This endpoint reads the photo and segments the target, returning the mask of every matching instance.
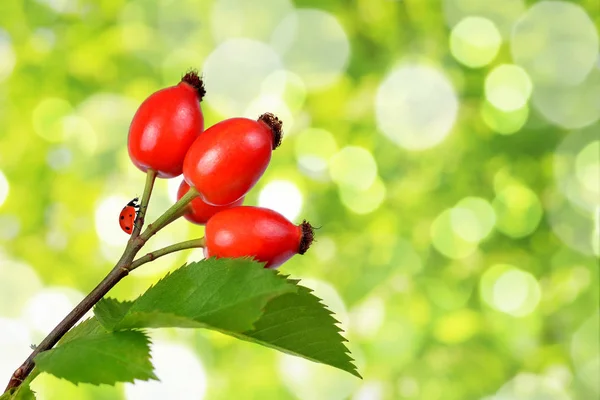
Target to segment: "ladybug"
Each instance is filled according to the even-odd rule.
[[[133,198],[122,210],[119,217],[119,223],[122,230],[127,234],[131,235],[134,226],[134,222],[137,215],[138,209],[139,211],[138,197]]]

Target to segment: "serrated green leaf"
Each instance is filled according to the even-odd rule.
[[[105,297],[96,304],[94,308],[94,314],[99,323],[108,330],[112,330],[122,319],[133,303],[133,301],[124,301],[122,302],[112,298]]]
[[[89,318],[76,325],[65,334],[58,343],[56,347],[63,345],[73,340],[91,336],[101,335],[106,333],[108,331],[100,324],[99,324],[96,318]]]
[[[305,358],[312,361],[329,365],[341,369],[361,378],[344,343],[346,339],[340,334],[341,330],[337,325],[338,321],[333,318],[331,312],[322,304],[321,300],[312,294],[310,289],[298,285],[298,292],[283,295],[268,303],[262,316],[255,324],[254,329],[241,333],[231,333],[235,337],[279,350],[286,353]]]
[[[158,327],[202,327],[217,330],[240,339],[253,342],[314,361],[338,368],[360,377],[345,345],[341,331],[331,313],[309,289],[298,285],[298,280],[289,279],[273,270],[264,269],[262,265],[246,259],[210,259],[182,267],[164,278],[133,302],[120,302],[114,299],[105,299],[98,303],[93,311],[105,328],[117,330],[127,328]]]
[[[46,372],[74,383],[111,384],[118,382],[131,382],[135,379],[144,380],[157,379],[153,372],[153,368],[150,361],[149,340],[143,332],[130,330],[126,331],[110,332],[103,328],[95,318],[91,318],[72,329],[55,348],[41,353],[34,360],[37,369],[42,372]]]
[[[261,316],[263,309],[268,301],[283,294],[295,292],[297,287],[273,270],[265,269],[263,265],[249,259],[211,259],[186,265],[169,274],[133,302],[121,303],[113,299],[106,299],[98,303],[94,310],[100,322],[108,329],[114,330],[149,327],[207,327],[218,330],[239,332],[252,329],[254,322]]]

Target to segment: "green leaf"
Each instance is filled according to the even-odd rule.
[[[346,340],[340,333],[341,329],[335,324],[339,323],[332,317],[332,313],[326,308],[318,297],[314,296],[308,288],[298,285],[298,292],[283,295],[268,303],[263,315],[255,324],[254,329],[240,333],[231,333],[235,337],[276,349],[283,352],[335,367],[362,378],[355,366],[347,348],[344,344]]]
[[[275,270],[265,269],[263,265],[249,259],[216,259],[212,258],[184,266],[169,274],[133,302],[121,303],[113,299],[104,299],[96,305],[94,312],[98,319],[107,329],[115,330],[150,327],[206,327],[218,330],[239,332],[252,329],[254,323],[262,314],[264,308],[268,301],[283,294],[295,292],[297,288]]]
[[[94,317],[83,322],[71,330],[55,348],[41,353],[34,360],[37,368],[42,372],[46,372],[74,383],[111,384],[118,382],[131,382],[135,379],[143,380],[157,379],[153,372],[153,368],[150,361],[149,340],[143,332],[130,330],[117,332],[110,332],[103,328]]]
[[[99,323],[108,330],[112,330],[122,319],[132,305],[134,301],[124,301],[122,302],[112,298],[105,297],[98,302],[94,307],[94,314]]]
[[[273,270],[264,269],[262,265],[247,259],[209,259],[182,267],[164,278],[133,302],[120,302],[114,299],[104,299],[96,305],[94,311],[98,319],[106,328],[114,330],[150,327],[201,327],[217,330],[229,335],[344,370],[356,376],[360,377],[344,343],[341,331],[331,313],[309,289],[298,285],[298,281],[289,279]]]

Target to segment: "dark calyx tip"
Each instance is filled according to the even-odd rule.
[[[302,233],[298,254],[303,255],[310,247],[314,240],[314,229],[308,221],[304,220],[301,225]]]
[[[271,129],[273,136],[273,142],[272,149],[275,150],[280,145],[282,140],[283,132],[282,128],[283,122],[277,118],[274,114],[270,113],[263,113],[258,119],[258,121],[261,121],[267,125]]]
[[[206,93],[203,80],[198,74],[197,70],[191,69],[182,77],[181,81],[186,83],[193,87],[197,93],[200,102],[202,100]]]

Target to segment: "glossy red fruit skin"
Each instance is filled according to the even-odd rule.
[[[153,169],[157,171],[157,176],[163,178],[171,178],[182,174],[183,161],[190,146],[194,141],[204,130],[204,120],[200,105],[201,96],[196,88],[183,81],[177,85],[160,90],[152,94],[141,104],[133,118],[129,131],[128,142],[129,155],[133,163],[142,171]]]
[[[263,208],[250,206],[241,206],[222,211],[213,216],[206,225],[205,234],[206,243],[205,252],[206,257],[228,258],[251,257],[258,261],[265,262],[267,268],[276,268],[299,252],[303,232],[301,226],[297,226],[275,211]]]
[[[191,201],[188,206],[189,210],[183,217],[194,224],[205,225],[208,220],[217,213],[224,210],[243,205],[244,197],[241,198],[230,204],[222,206],[216,206],[205,203],[200,197],[197,197]],[[189,190],[190,186],[183,180],[180,185],[177,194],[177,201]]]
[[[272,150],[279,145],[281,123],[273,116],[269,114],[278,124],[278,136],[269,125],[261,120],[257,121],[245,118],[233,118],[222,121],[209,128],[193,142],[185,158],[183,168],[184,179],[191,185],[196,188],[205,202],[214,205],[222,205],[229,204],[241,198],[255,185],[266,169],[271,158]]]

